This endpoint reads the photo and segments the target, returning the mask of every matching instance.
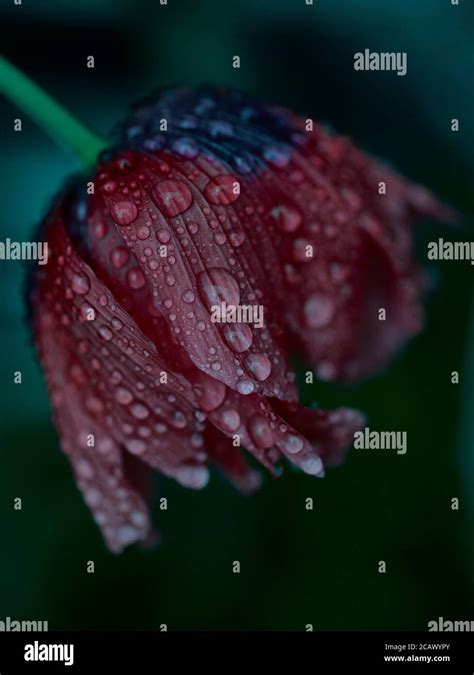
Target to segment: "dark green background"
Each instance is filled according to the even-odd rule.
[[[473,581],[474,320],[470,320],[473,268],[466,262],[429,264],[435,287],[427,303],[427,327],[381,376],[351,389],[317,385],[302,392],[304,400],[316,399],[321,406],[354,405],[368,412],[370,428],[407,430],[408,453],[353,451],[345,465],[320,481],[288,470],[279,481],[267,480],[261,492],[249,499],[242,498],[215,473],[208,489],[196,494],[161,478],[157,490],[169,500],[168,512],[154,511],[164,539],[161,547],[147,553],[135,547],[116,558],[107,551],[75,485],[50,420],[46,392],[23,317],[21,286],[23,271],[19,263],[1,261],[1,321],[0,574],[0,618],[49,620],[50,628],[155,628],[165,622],[170,629],[239,629],[302,630],[308,622],[318,629],[422,629],[439,616],[455,620],[474,619]],[[463,211],[472,223],[473,109],[472,74],[473,5],[464,0],[454,8],[448,0],[315,0],[312,8],[300,0],[169,0],[165,7],[156,0],[23,1],[21,8],[2,0],[3,43],[6,55],[85,120],[105,133],[122,117],[130,101],[159,85],[207,82],[233,84],[331,125]],[[4,101],[0,102],[2,155],[0,238],[27,239],[61,182],[79,164],[25,118],[22,134],[12,132],[12,119],[20,113]],[[353,72],[353,53],[365,49],[408,52],[408,74]],[[420,233],[420,259],[425,259],[423,242],[435,237],[472,238],[472,232],[457,233],[426,223]],[[450,132],[451,117],[461,119],[461,133]],[[96,70],[85,69],[86,56],[95,55]],[[305,497],[314,497],[315,511],[304,511]],[[460,385],[450,384],[451,370],[460,370]],[[23,372],[23,385],[13,385],[14,370]],[[241,70],[232,69],[232,55],[241,55]],[[23,511],[13,511],[13,498],[23,498]],[[379,559],[388,562],[385,576],[376,571]],[[96,574],[86,574],[87,560],[95,560]],[[241,561],[241,575],[232,574],[232,560]],[[449,508],[452,497],[460,498],[460,511]]]

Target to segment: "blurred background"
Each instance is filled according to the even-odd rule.
[[[19,262],[0,262],[1,305],[0,508],[0,618],[48,620],[51,629],[157,629],[163,622],[171,629],[303,630],[309,622],[316,629],[425,629],[432,619],[474,620],[474,421],[474,359],[473,268],[466,262],[427,263],[425,243],[433,238],[473,239],[469,224],[463,233],[427,223],[419,231],[420,259],[426,261],[434,286],[427,303],[426,328],[382,375],[351,389],[319,384],[302,387],[302,401],[316,401],[323,407],[351,405],[367,411],[370,428],[408,431],[408,453],[352,451],[346,463],[320,481],[287,469],[280,480],[266,480],[263,489],[252,498],[242,498],[216,473],[207,489],[196,494],[160,478],[156,493],[169,499],[168,511],[155,510],[155,520],[162,533],[162,546],[148,553],[134,546],[118,558],[108,552],[77,489],[51,423],[47,395],[24,318],[21,287],[24,270]],[[2,0],[1,19],[5,55],[87,122],[105,133],[115,126],[132,100],[161,85],[209,82],[239,87],[330,125],[406,175],[426,185],[473,221],[473,64],[474,5],[464,0],[454,7],[449,0],[348,0],[344,2],[292,0],[169,0],[166,6],[154,0],[43,0],[39,3]],[[28,240],[61,182],[80,165],[11,105],[1,99],[1,204],[0,239]],[[408,52],[408,74],[353,71],[353,53],[366,49]],[[14,133],[12,119],[23,117],[23,133]],[[460,118],[460,132],[450,131],[451,118]],[[450,384],[452,370],[460,371],[460,385]],[[23,498],[22,512],[12,509],[15,496]],[[241,575],[232,574],[232,560],[241,561]],[[95,55],[95,70],[85,68],[88,55]],[[22,385],[13,384],[13,371],[23,373]],[[305,511],[305,498],[313,497],[314,511]],[[387,574],[378,574],[379,560],[387,561]],[[95,561],[95,574],[85,573],[88,560]],[[241,69],[232,68],[232,56],[240,55]],[[453,497],[460,498],[459,511],[450,509]]]

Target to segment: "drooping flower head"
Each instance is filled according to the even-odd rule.
[[[79,486],[111,550],[118,552],[133,542],[151,539],[148,474],[153,469],[192,489],[204,488],[209,478],[208,464],[216,463],[243,492],[256,489],[260,475],[246,462],[244,448],[273,474],[282,457],[311,475],[323,476],[325,466],[339,463],[365,418],[347,407],[329,411],[300,407],[289,357],[292,351],[311,364],[320,380],[349,381],[366,376],[383,365],[421,325],[420,295],[421,277],[412,256],[412,227],[415,216],[442,217],[446,213],[425,189],[410,184],[365,156],[345,138],[332,136],[319,126],[279,108],[263,105],[241,92],[205,88],[168,90],[136,107],[120,130],[116,144],[103,154],[93,174],[74,178],[55,202],[42,227],[42,238],[48,242],[51,257],[46,267],[34,270],[29,295],[34,335],[47,381],[62,448],[70,459]],[[379,320],[379,309],[385,309],[386,320]]]

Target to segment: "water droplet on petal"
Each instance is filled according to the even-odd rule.
[[[234,155],[231,160],[231,163],[238,173],[243,174],[247,174],[252,172],[254,161],[253,157],[249,154],[245,155]]]
[[[296,231],[302,223],[302,215],[295,207],[284,205],[280,205],[271,209],[270,214],[273,219],[276,223],[280,230],[287,233]]]
[[[170,423],[173,427],[177,429],[181,429],[185,428],[187,423],[186,418],[184,414],[181,410],[177,409],[173,411],[173,412],[170,418]]]
[[[118,387],[115,393],[115,398],[118,403],[122,405],[126,405],[130,404],[133,399],[133,395],[129,390],[124,387]]]
[[[99,334],[105,341],[110,341],[113,337],[113,332],[106,326],[101,326],[98,330]]]
[[[221,246],[225,243],[227,239],[226,235],[222,232],[218,232],[214,234],[214,241],[217,245]]]
[[[86,372],[82,366],[78,363],[73,364],[70,370],[70,374],[74,382],[80,386],[84,386],[89,381]]]
[[[137,419],[144,420],[149,416],[150,412],[146,405],[138,402],[132,405],[130,409],[133,416]]]
[[[127,201],[121,201],[114,204],[111,209],[112,216],[117,224],[120,226],[126,226],[131,224],[136,219],[138,214],[138,210],[136,206],[133,202]]]
[[[126,247],[122,246],[118,246],[112,250],[110,256],[111,262],[114,268],[119,269],[123,267],[127,263],[129,259],[129,251]]]
[[[252,439],[257,446],[263,449],[268,449],[274,445],[274,440],[273,433],[266,419],[260,415],[255,415],[250,420],[248,424],[249,433]]]
[[[102,191],[109,195],[114,193],[117,187],[117,185],[115,181],[111,180],[105,182],[102,186]]]
[[[232,432],[236,431],[239,427],[241,423],[240,415],[236,410],[232,409],[228,409],[220,412],[219,418],[221,425],[225,431]]]
[[[335,379],[337,370],[334,364],[327,361],[322,361],[318,366],[316,370],[317,377],[322,381],[330,381]]]
[[[241,353],[249,349],[253,341],[253,334],[251,328],[245,324],[227,324],[223,329],[224,338],[231,349],[237,353]]]
[[[301,262],[307,262],[312,260],[314,256],[314,246],[307,239],[297,238],[293,243],[293,257],[296,261]]]
[[[147,226],[143,225],[138,228],[137,233],[137,237],[141,240],[146,240],[150,235],[150,230]]]
[[[138,527],[145,527],[148,521],[147,517],[142,513],[139,511],[134,511],[130,514],[130,518],[133,524]]]
[[[291,454],[296,454],[300,452],[304,447],[304,443],[301,437],[295,434],[289,434],[283,439],[282,445],[285,451]]]
[[[171,238],[171,235],[169,231],[165,229],[161,229],[156,234],[157,238],[161,243],[165,244],[169,242]]]
[[[273,166],[277,168],[285,168],[288,164],[291,158],[291,151],[289,148],[282,146],[270,146],[264,149],[263,155],[264,159]]]
[[[326,296],[319,293],[314,293],[306,301],[304,307],[304,314],[307,325],[312,328],[320,328],[326,326],[331,320],[334,314],[335,310],[333,301]]]
[[[130,525],[122,525],[117,529],[116,536],[118,543],[122,546],[126,546],[136,541],[139,537],[141,533],[134,528]],[[99,524],[101,524],[99,520]]]
[[[222,205],[226,205],[230,204],[238,199],[240,195],[240,184],[236,177],[226,174],[223,174],[212,177],[204,189],[204,197],[213,204]]]
[[[206,307],[211,310],[212,306],[217,305],[224,301],[230,305],[238,305],[240,300],[240,292],[238,284],[234,277],[226,269],[214,267],[200,273],[197,278],[198,289],[202,299]]]
[[[176,480],[185,487],[193,489],[200,489],[206,486],[209,481],[209,472],[207,468],[202,466],[183,465],[178,468],[175,475]]]
[[[249,354],[245,357],[244,362],[245,367],[250,375],[260,382],[262,382],[268,378],[271,372],[271,364],[269,358],[265,354],[257,353]]]
[[[95,223],[91,226],[91,230],[93,234],[96,238],[101,239],[106,236],[108,230],[107,226],[104,222],[100,221]]]
[[[198,399],[198,404],[200,408],[206,412],[211,412],[220,406],[224,400],[226,395],[226,388],[223,383],[208,376],[200,372],[195,378],[194,390]]]
[[[210,120],[208,124],[211,135],[215,137],[222,136],[233,136],[233,128],[230,123],[223,120]]]
[[[235,228],[227,233],[227,237],[232,247],[236,248],[242,245],[246,238],[245,231],[241,228]]]
[[[89,480],[93,478],[94,472],[89,462],[83,460],[79,460],[76,464],[75,468],[78,475],[82,478]]]
[[[133,454],[138,455],[143,454],[146,450],[147,446],[144,440],[138,439],[131,439],[125,441],[125,445],[128,451]]]
[[[237,382],[236,388],[239,393],[243,395],[249,395],[253,393],[255,386],[253,382],[244,378],[240,378]]]
[[[189,304],[193,303],[195,299],[195,295],[193,291],[189,289],[185,291],[184,291],[182,295],[182,299],[185,303]]]
[[[80,295],[84,295],[88,293],[90,289],[90,282],[88,278],[84,275],[80,274],[74,274],[72,278],[72,290],[76,293]]]
[[[176,153],[188,159],[193,159],[198,155],[199,149],[197,143],[193,139],[185,137],[181,137],[174,141],[172,148]]]
[[[284,274],[286,279],[289,284],[295,285],[300,283],[302,279],[300,272],[293,265],[289,263],[284,263]]]
[[[126,279],[128,284],[131,289],[137,290],[141,288],[145,285],[146,281],[144,276],[142,272],[139,268],[133,268],[127,272]]]
[[[186,211],[192,205],[193,197],[190,188],[183,181],[171,180],[166,180],[159,183],[153,190],[153,197],[156,204],[165,215],[169,217],[174,217]]]
[[[299,465],[304,472],[310,475],[324,475],[323,461],[318,457],[310,457],[304,459]]]
[[[342,283],[347,280],[350,274],[349,268],[339,263],[332,263],[330,266],[330,274],[333,281],[338,284]]]
[[[102,401],[98,397],[94,396],[89,396],[86,401],[86,407],[88,411],[95,415],[101,415],[104,411],[104,405]]]

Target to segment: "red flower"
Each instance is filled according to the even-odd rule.
[[[411,226],[415,215],[441,217],[445,212],[429,194],[381,167],[354,148],[351,143],[281,109],[263,106],[240,93],[209,89],[192,90],[171,90],[137,108],[121,131],[118,145],[102,157],[93,177],[79,176],[56,202],[43,227],[43,239],[49,243],[50,261],[46,268],[37,268],[29,296],[35,337],[45,372],[63,450],[70,458],[78,484],[111,550],[118,552],[133,541],[150,539],[148,471],[156,470],[191,488],[203,488],[209,479],[207,464],[214,461],[244,492],[257,488],[259,476],[247,463],[238,442],[275,475],[278,459],[285,457],[308,474],[323,476],[325,466],[339,462],[364,420],[360,413],[344,408],[328,412],[303,408],[298,404],[294,373],[288,362],[288,352],[295,351],[313,365],[320,380],[350,380],[367,375],[385,363],[408,337],[420,330],[420,276],[412,257]],[[385,309],[386,321],[379,320],[379,309]]]

